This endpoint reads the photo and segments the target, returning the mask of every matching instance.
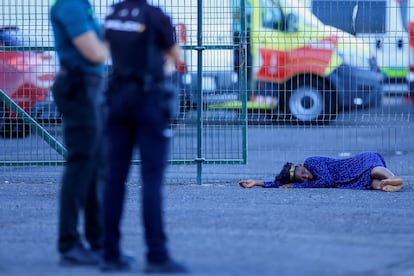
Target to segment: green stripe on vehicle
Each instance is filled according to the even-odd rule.
[[[408,72],[408,68],[382,68],[381,71],[386,77],[393,78],[402,78],[406,77],[406,76]]]

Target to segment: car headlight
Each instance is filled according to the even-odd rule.
[[[238,81],[238,76],[236,72],[233,72],[231,75],[231,80],[233,84],[236,84]]]
[[[192,81],[192,77],[191,74],[187,73],[186,73],[182,75],[182,83],[185,85],[191,85]]]

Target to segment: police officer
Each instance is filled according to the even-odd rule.
[[[120,247],[120,224],[124,202],[126,181],[135,145],[140,150],[142,183],[142,211],[146,245],[147,247],[145,272],[150,273],[156,272],[163,273],[186,272],[186,268],[171,258],[166,247],[166,235],[164,231],[162,212],[162,197],[161,190],[164,179],[170,135],[168,127],[169,113],[164,102],[162,84],[165,77],[164,66],[168,59],[176,64],[180,63],[180,50],[175,41],[173,29],[170,19],[160,9],[147,4],[145,0],[124,0],[110,7],[104,23],[104,35],[110,49],[113,68],[107,96],[106,134],[107,138],[107,178],[104,194],[104,252],[101,270],[106,271],[131,269],[132,258],[124,255]]]
[[[63,117],[63,131],[65,144],[67,151],[66,163],[62,179],[60,194],[59,214],[58,247],[63,265],[98,265],[100,261],[100,256],[102,237],[102,224],[99,188],[102,161],[101,144],[103,136],[103,117],[101,113],[103,101],[103,75],[105,70],[104,63],[109,53],[103,41],[102,28],[95,19],[90,3],[86,0],[54,0],[50,10],[50,17],[55,39],[55,46],[60,62],[60,68],[52,88],[55,101]],[[83,245],[81,236],[78,232],[78,222],[81,210],[84,212],[85,234],[86,241],[90,244],[88,249]]]

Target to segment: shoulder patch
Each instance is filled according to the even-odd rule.
[[[133,17],[137,17],[140,13],[140,9],[136,8],[134,8],[133,10],[132,8],[131,15]]]

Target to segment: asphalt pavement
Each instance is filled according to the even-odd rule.
[[[249,164],[242,167],[215,166],[203,168],[207,172],[202,185],[195,184],[195,174],[191,166],[170,167],[169,180],[164,190],[165,206],[165,223],[172,256],[187,265],[192,275],[229,275],[334,276],[339,275],[374,276],[414,276],[414,179],[411,166],[414,155],[411,145],[412,133],[411,122],[404,127],[396,128],[404,139],[396,141],[395,151],[382,152],[395,173],[405,179],[405,186],[398,193],[332,189],[243,189],[237,186],[237,178],[258,177],[267,180],[274,176],[274,169],[281,166],[273,161],[284,162],[288,156],[276,156],[263,154],[263,149],[274,148],[274,143],[285,149],[290,141],[261,139],[260,129],[249,129]],[[103,275],[96,267],[61,267],[56,249],[57,213],[60,168],[30,167],[0,171],[0,275]],[[129,183],[123,223],[123,249],[136,257],[136,264],[131,272],[118,275],[142,275],[145,251],[140,212],[140,184],[135,175]],[[368,150],[380,143],[371,137],[384,137],[382,133],[375,134],[376,129],[370,128],[366,136],[363,128],[358,131],[358,144],[352,147],[355,151]],[[318,148],[319,143],[324,143],[322,148],[326,150],[328,138],[336,135],[336,129],[316,129],[326,139],[315,139],[313,147]],[[289,150],[289,159],[295,162],[303,158],[299,152]],[[295,138],[288,129],[280,128],[277,132],[283,136]],[[401,149],[400,155],[393,152]]]
[[[192,185],[167,184],[164,190],[166,227],[169,238],[169,247],[174,258],[185,263],[193,275],[330,275],[414,275],[414,187],[409,181],[399,193],[332,189],[242,189],[235,183]],[[56,252],[57,212],[57,195],[59,187],[55,183],[33,184],[29,180],[18,183],[0,183],[0,275],[103,275],[96,267],[62,267],[58,265],[59,258]],[[139,206],[141,185],[129,184],[123,224],[123,249],[136,257],[136,264],[131,272],[118,275],[133,275],[142,274],[145,253]]]

